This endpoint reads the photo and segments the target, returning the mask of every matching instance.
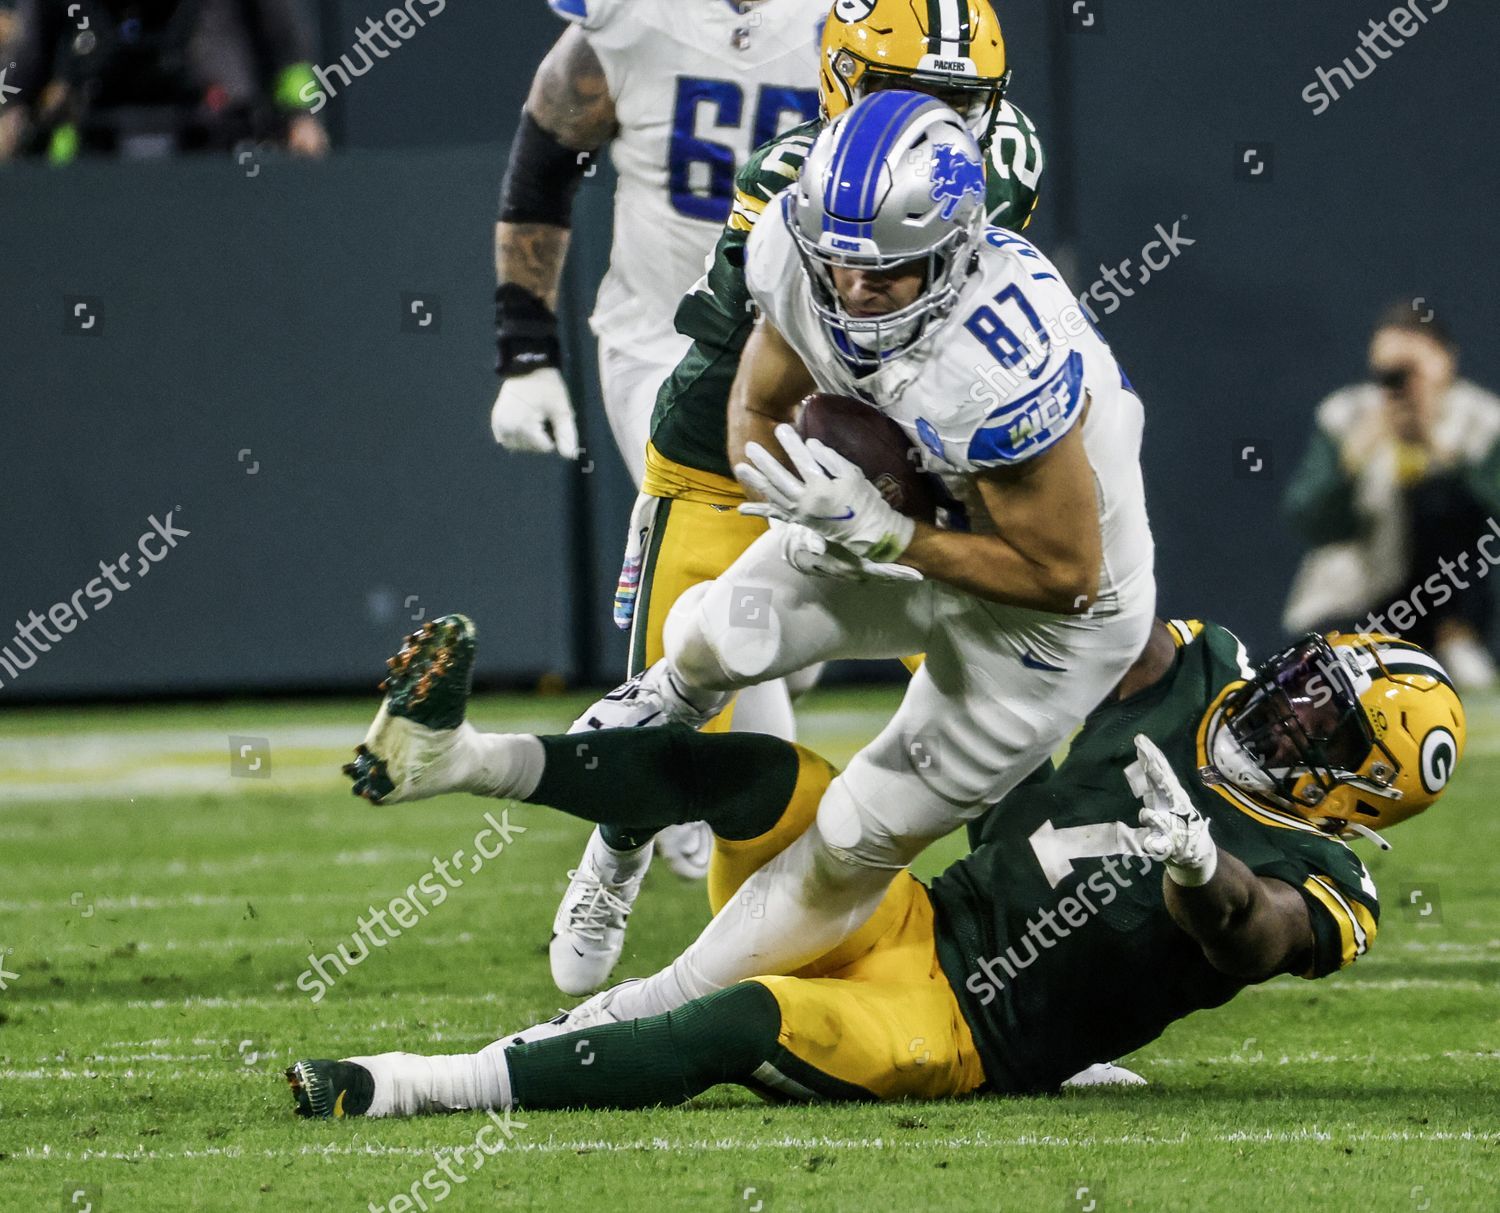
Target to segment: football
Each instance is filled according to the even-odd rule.
[[[893,508],[912,518],[933,524],[940,499],[933,478],[922,470],[920,455],[898,424],[872,406],[856,398],[834,394],[816,393],[805,398],[799,406],[795,429],[804,440],[816,438],[861,468]]]

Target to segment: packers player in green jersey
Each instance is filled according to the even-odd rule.
[[[742,257],[751,231],[771,198],[795,180],[819,130],[869,92],[895,87],[933,93],[962,114],[987,154],[988,210],[994,223],[1021,230],[1035,207],[1044,158],[1034,125],[1004,97],[1011,74],[1001,27],[989,0],[844,0],[833,6],[824,29],[819,86],[822,119],[792,129],[758,149],[736,176],[734,209],[700,283],[681,301],[675,327],[694,343],[658,394],[641,493],[631,517],[629,542],[615,603],[615,622],[631,629],[631,675],[662,658],[665,618],[682,593],[723,573],[767,528],[765,520],[735,512],[746,499],[728,464],[726,426],[729,391],[754,320]],[[550,951],[554,980],[563,992],[579,994],[604,985],[622,953],[625,925],[650,857],[650,835],[632,834],[611,821],[593,835],[571,878],[554,921]],[[782,679],[742,691],[735,704],[706,726],[709,732],[735,728],[790,738],[795,734],[790,695]],[[709,856],[711,838],[701,829],[702,847],[691,846],[692,833],[676,827],[667,853]],[[680,859],[671,865],[683,875],[693,869]]]
[[[401,1053],[296,1064],[288,1073],[302,1115],[405,1115],[429,1110],[647,1106],[676,1103],[724,1081],[790,1099],[889,1099],[1046,1092],[1088,1066],[1142,1047],[1179,1017],[1224,1003],[1245,987],[1285,973],[1319,979],[1350,964],[1374,942],[1379,908],[1372,879],[1343,838],[1382,830],[1425,810],[1444,792],[1463,754],[1465,713],[1444,669],[1418,646],[1372,634],[1311,635],[1252,670],[1236,637],[1214,624],[1158,621],[1142,657],[1077,735],[1065,760],[1017,789],[979,823],[974,850],[927,886],[902,872],[872,919],[836,950],[795,974],[757,977],[648,1020],[613,1021],[609,990],[550,1022],[500,1040],[476,1054],[429,1057]],[[696,734],[682,727],[593,733],[585,747],[574,738],[479,734],[461,720],[474,651],[471,625],[452,616],[408,640],[378,719],[350,772],[357,792],[381,804],[456,791],[524,799],[595,820],[605,811],[642,828],[701,816],[712,824],[726,882],[710,890],[717,906],[809,825],[834,770],[812,752],[768,736]]]

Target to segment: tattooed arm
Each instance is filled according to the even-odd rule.
[[[616,117],[604,70],[579,28],[571,27],[565,32],[542,63],[534,79],[524,112],[559,144],[582,154],[598,151],[616,131]],[[562,212],[555,222],[507,222],[503,217],[496,227],[495,252],[498,283],[520,286],[555,310],[563,265],[569,241],[568,215]],[[521,140],[512,150],[511,174],[517,172]]]
[[[617,129],[616,114],[603,67],[579,28],[570,28],[559,40],[536,73],[507,167],[495,240],[496,269],[497,369],[502,383],[490,416],[495,442],[511,450],[577,457],[579,446],[572,405],[560,369],[561,359],[556,312],[564,260],[568,249],[572,202],[590,155],[608,141]]]

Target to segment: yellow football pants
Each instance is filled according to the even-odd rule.
[[[899,872],[872,918],[839,947],[793,975],[754,977],[774,995],[781,1012],[780,1045],[797,1060],[815,1072],[884,1100],[950,1098],[976,1091],[985,1080],[976,1045],[937,956],[933,909],[926,888],[907,871]],[[819,802],[837,771],[820,757],[798,746],[799,774],[792,796],[776,826],[758,838],[737,842],[716,838],[709,879],[710,904],[716,913],[751,875],[813,824]],[[808,1098],[814,1091],[794,1073],[761,1075],[772,1088],[794,1098]]]

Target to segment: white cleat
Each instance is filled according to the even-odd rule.
[[[639,983],[641,979],[629,979],[594,995],[570,1010],[564,1010],[553,1018],[501,1038],[497,1043],[506,1049],[519,1045],[533,1044],[575,1031],[620,1022],[611,1009],[614,999],[621,990]]]
[[[655,850],[678,877],[688,880],[701,880],[706,877],[713,848],[713,834],[706,822],[666,826],[655,837]]]
[[[682,723],[696,729],[717,714],[732,697],[729,693],[703,692],[706,704],[695,702],[672,673],[667,661],[663,659],[609,693],[584,712],[569,729],[570,734],[608,729],[658,727],[674,723]]]
[[[575,1030],[568,1020],[569,1012],[564,1011],[550,1019],[502,1037],[497,1043],[503,1048],[507,1049],[514,1046],[533,1044]]]
[[[614,1001],[620,992],[640,983],[641,979],[628,979],[594,995],[560,1017],[564,1024],[564,1030],[569,1032],[624,1022],[612,1009]]]
[[[1062,1089],[1069,1089],[1100,1086],[1141,1086],[1148,1085],[1148,1080],[1128,1069],[1113,1063],[1097,1063],[1088,1067],[1061,1084]]]
[[[609,979],[622,954],[627,920],[637,898],[651,858],[650,846],[624,856],[607,847],[596,829],[577,868],[569,873],[569,884],[556,915],[549,949],[552,978],[560,991],[577,996],[595,991]]]

